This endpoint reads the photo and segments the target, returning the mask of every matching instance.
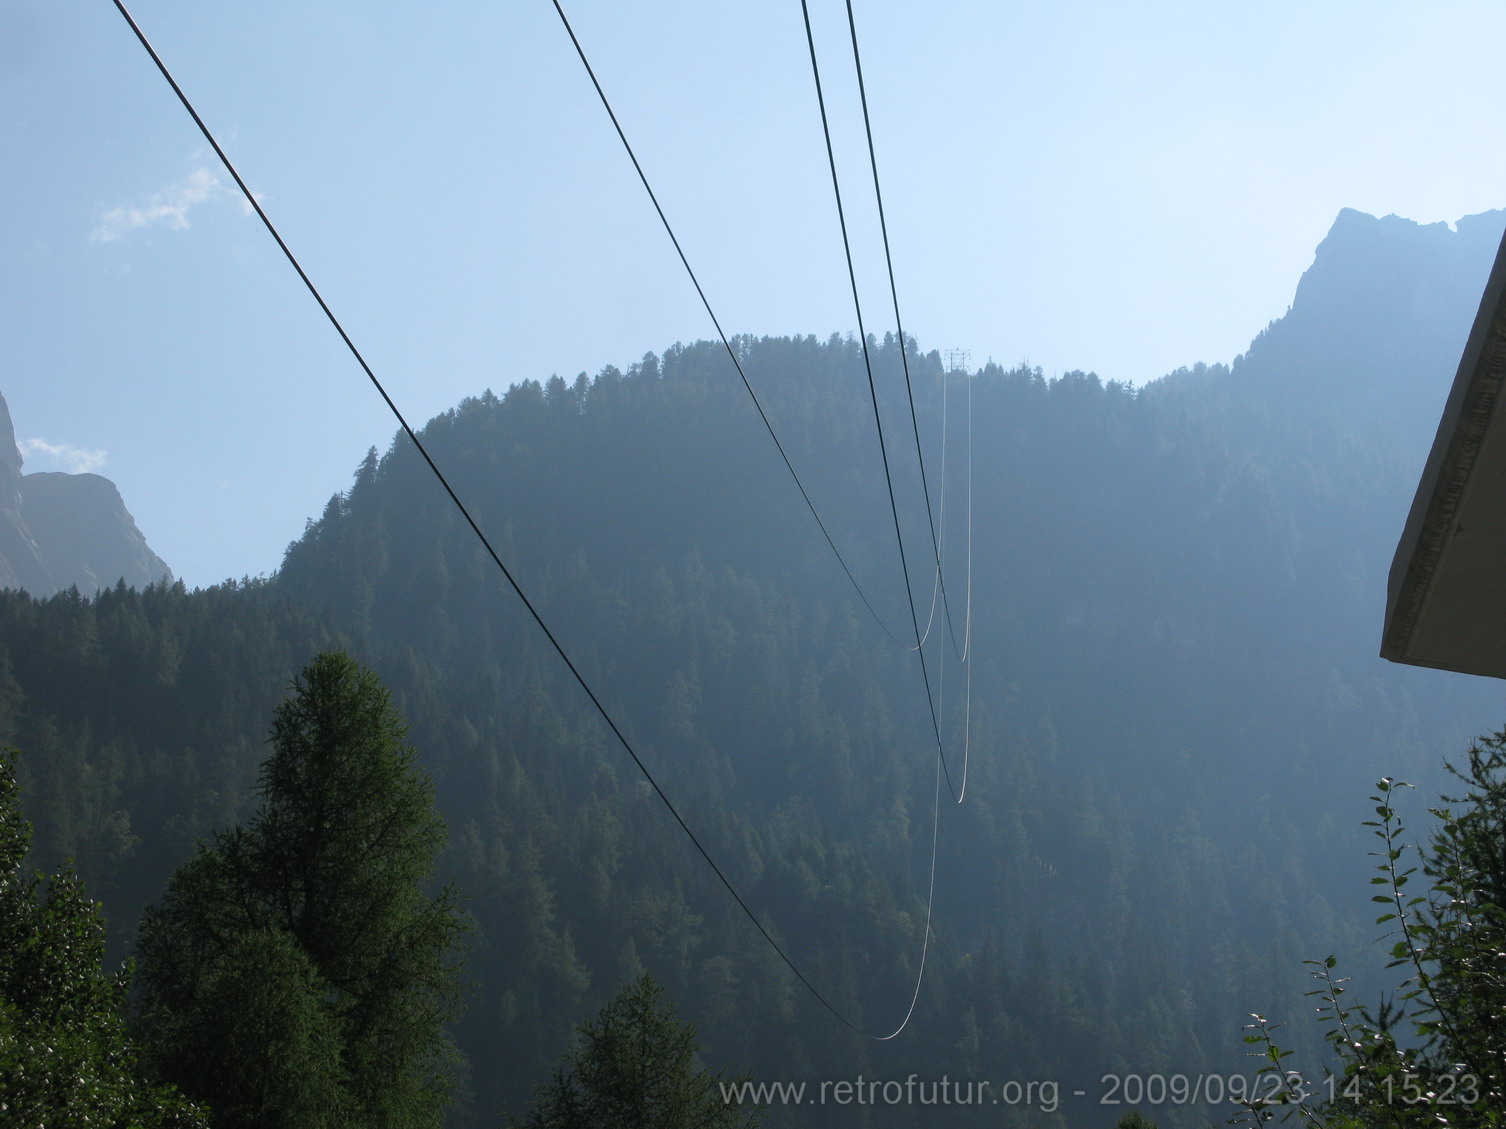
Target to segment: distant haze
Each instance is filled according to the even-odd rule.
[[[681,345],[594,379],[525,381],[436,415],[422,436],[593,697],[586,697],[407,443],[364,461],[348,492],[328,501],[267,583],[33,601],[0,591],[0,745],[22,749],[40,866],[72,858],[106,911],[115,953],[199,840],[251,818],[267,720],[300,662],[337,639],[390,685],[450,829],[437,880],[456,879],[479,928],[465,975],[478,985],[455,1036],[473,1065],[452,1129],[473,1129],[526,1102],[579,1022],[640,968],[654,972],[702,1033],[706,1062],[746,1066],[756,1078],[1061,1079],[1062,1126],[1102,1126],[1107,1079],[1250,1077],[1242,1021],[1268,1015],[1311,1080],[1326,1052],[1304,955],[1334,953],[1356,1001],[1396,985],[1372,902],[1374,781],[1389,774],[1418,788],[1399,803],[1413,843],[1431,830],[1426,809],[1470,735],[1500,724],[1500,682],[1385,662],[1376,654],[1391,558],[1506,212],[1448,226],[1339,213],[1286,313],[1231,364],[1196,365],[1135,389],[1083,373],[991,364],[970,375],[944,371],[935,352],[911,364],[932,489],[951,503],[938,529],[953,626],[968,643],[966,676],[942,610],[919,655],[893,643],[909,634],[905,570],[924,601],[934,562],[913,449],[893,446],[900,547],[873,433],[865,356],[843,336],[738,337],[735,344],[850,569],[834,560],[715,341]],[[856,1038],[798,986],[764,940],[774,936],[824,997],[871,1032],[889,1032],[909,1008],[929,917],[932,942],[908,1029],[891,1042]],[[874,1129],[948,1129],[976,1119],[922,1103],[868,1107]],[[648,770],[769,933],[756,931],[659,802],[638,767]],[[905,410],[900,351],[891,335],[871,350],[881,409],[892,421]],[[770,1108],[767,1129],[847,1129],[852,1109]],[[1220,1113],[1208,1099],[1155,1105],[1163,1129],[1204,1129]],[[258,957],[223,965],[263,985]],[[592,703],[636,749],[633,765]],[[368,825],[356,801],[332,821]],[[389,836],[372,836],[373,869]]]
[[[855,5],[906,327],[926,348],[967,347],[976,366],[989,358],[1142,383],[1184,364],[1230,361],[1291,302],[1295,284],[1341,207],[1445,222],[1506,204],[1494,47],[1506,33],[1506,7],[1483,3],[1302,5],[901,3]],[[486,388],[627,363],[712,331],[548,3],[397,9],[360,3],[217,5],[141,0],[132,9],[415,424]],[[154,549],[191,585],[268,571],[373,444],[386,448],[395,427],[110,5],[15,0],[0,15],[0,135],[7,161],[0,298],[9,314],[1,383],[38,469],[45,451],[100,453]],[[579,2],[566,8],[728,332],[825,335],[855,331],[798,6]],[[870,332],[892,329],[841,4],[812,3]]]

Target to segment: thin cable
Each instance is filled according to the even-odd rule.
[[[972,670],[971,653],[973,618],[973,417],[972,405],[973,379],[971,374],[964,372],[964,378],[968,390],[967,427],[967,455],[968,478],[967,501],[968,512],[967,521],[965,627],[962,661],[967,668],[967,681],[965,715],[963,782],[962,794],[958,798],[959,804],[966,791],[969,764]]]
[[[948,477],[947,467],[948,425],[948,388],[945,371],[943,367],[941,382],[941,468],[937,525],[938,546],[945,546],[946,526],[946,508]],[[930,619],[934,620],[938,592],[940,591],[943,549],[938,547],[935,564],[937,576],[933,591]],[[942,697],[944,709],[944,682],[938,681],[938,697]],[[943,677],[945,668],[945,656],[943,651],[941,669]],[[931,624],[929,620],[926,633],[928,638]]]
[[[973,747],[973,373],[965,372],[961,376],[967,383],[967,607],[962,628],[962,662],[967,668],[967,707],[962,725],[962,795],[967,795],[967,769],[968,755]]]
[[[941,384],[942,393],[941,444],[941,479],[936,534],[938,545],[934,563],[933,589],[925,629],[919,644],[923,648],[934,625],[939,597],[945,599],[942,584],[943,561],[945,554],[945,524],[948,475],[947,470],[947,443],[948,427],[946,374],[943,369]],[[953,652],[965,662],[962,651],[957,648],[955,633],[948,612],[948,628],[953,640]],[[942,687],[938,684],[938,696],[942,696]]]
[[[973,408],[973,377],[971,373],[963,372],[968,393],[967,398],[968,477],[967,504],[968,509],[967,534],[966,606],[963,661],[967,661],[971,652],[972,623],[973,553]]]
[[[553,0],[554,6],[638,176],[698,295],[734,367],[809,510],[847,577],[872,617],[896,645],[904,646],[879,615],[856,578],[816,508],[749,380],[700,283],[652,188],[640,163],[559,1]]]
[[[930,496],[907,356],[908,352],[901,316],[876,156],[853,10],[852,0],[847,0],[846,5],[853,55],[860,97],[875,195],[902,362],[910,415],[932,543],[937,565],[937,584],[940,588],[942,607],[955,653],[960,653],[947,595],[941,561],[941,544],[935,519],[932,514]]]
[[[939,600],[941,564],[939,558],[935,564],[933,572],[933,591],[930,600],[926,625],[918,644],[911,646],[906,644],[906,650],[917,650],[923,648],[934,625]]]
[[[921,633],[905,551],[871,362],[843,205],[807,1],[801,0],[806,33],[848,272],[871,399],[907,598],[910,610],[924,684],[936,742],[947,784],[954,798],[957,794],[945,758],[938,714],[921,641]]]
[[[969,383],[968,420],[968,482],[969,508],[967,529],[968,547],[967,575],[968,579],[968,602],[965,622],[963,648],[958,658],[966,669],[962,782],[955,798],[955,803],[962,803],[966,794],[969,771],[972,668],[969,659],[971,620],[971,483],[972,472],[971,417],[971,386]],[[946,533],[948,481],[948,385],[947,372],[942,372],[942,416],[941,475],[938,522],[938,533],[944,544]],[[945,709],[945,688],[946,654],[944,650],[940,657],[937,695]]]
[[[598,713],[695,848],[756,929],[806,989],[836,1018],[855,1032],[875,1040],[890,1040],[904,1030],[915,1007],[914,997],[902,1025],[887,1036],[871,1036],[846,1017],[809,980],[768,931],[677,810],[513,576],[475,520],[282,237],[121,0],[112,1],[234,181],[385,404],[480,543]],[[932,888],[934,893],[935,841],[933,833]],[[929,939],[929,906],[926,945]],[[926,954],[923,944],[922,973]]]
[[[559,0],[551,0],[633,166],[647,194],[736,370],[808,507],[851,583],[875,620],[892,641],[904,647],[877,613],[848,566],[821,518],[794,468],[722,327],[684,251],[669,222],[584,50],[567,17]],[[891,1040],[904,1030],[913,1014],[923,981],[934,902],[937,843],[939,832],[940,777],[945,774],[950,791],[951,782],[941,744],[939,722],[925,669],[922,644],[901,540],[900,545],[901,562],[905,567],[906,589],[910,604],[912,627],[916,627],[917,643],[914,649],[921,653],[922,673],[926,680],[926,688],[936,740],[938,771],[935,803],[933,807],[933,838],[926,912],[926,926],[920,965],[910,1006],[898,1027],[889,1036],[873,1036],[863,1032],[838,1012],[801,977],[803,983],[843,1022],[852,1029],[879,1041]],[[865,334],[863,335],[863,351],[876,420],[879,416]],[[899,531],[893,488],[890,480],[889,495],[898,537]],[[890,479],[886,452],[884,458],[886,481]],[[853,274],[850,251],[848,257],[849,274]],[[882,423],[879,427],[881,450],[883,445]],[[856,283],[853,275],[854,297],[857,301]],[[817,72],[816,79],[819,98],[820,80]],[[812,42],[812,62],[815,67],[814,47]],[[838,191],[838,208],[841,212],[841,199]],[[846,242],[845,219],[842,233]],[[823,102],[822,115],[824,128],[825,114]],[[830,138],[828,132],[827,141],[830,153]],[[859,308],[859,321],[861,330],[861,312]],[[833,176],[835,185],[835,168],[833,164]],[[780,955],[789,963],[781,950]],[[940,575],[938,559],[938,585]]]
[[[955,802],[961,804],[965,798],[968,781],[970,754],[970,736],[972,669],[971,662],[963,662],[966,670],[964,719],[964,732],[962,785]]]
[[[972,497],[973,467],[972,418],[972,380],[969,374],[963,373],[968,392],[967,403],[967,471],[966,600],[964,618],[964,635],[961,661],[966,669],[962,785],[955,801],[960,804],[965,797],[969,775],[970,755],[972,680],[971,645],[972,635],[972,548],[973,526]],[[942,514],[943,536],[945,527],[945,461],[943,457]],[[945,388],[946,374],[943,373],[944,399],[943,418],[945,419]]]
[[[890,1034],[875,1041],[886,1041],[895,1037],[905,1029],[914,1013],[924,976],[928,952],[934,901],[939,833],[939,818],[942,771],[944,764],[938,744],[933,800],[933,832],[930,862],[925,928],[920,964],[910,1005],[900,1025]]]
[[[946,474],[947,414],[946,385],[943,372],[942,391],[942,401],[941,480],[937,537],[944,545],[945,531]],[[916,649],[923,648],[935,623],[942,582],[942,553],[938,548],[934,563],[933,586],[925,629]],[[939,678],[937,696],[942,699],[944,708],[944,683]],[[944,653],[941,673],[944,677]]]

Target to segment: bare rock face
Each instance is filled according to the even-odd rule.
[[[1506,224],[1506,212],[1496,211],[1461,218],[1452,228],[1446,223],[1419,224],[1393,215],[1379,218],[1346,207],[1339,214],[1298,285],[1291,309],[1257,338],[1246,356],[1263,380],[1306,398],[1343,400],[1350,416],[1372,410],[1402,411],[1435,425],[1442,404],[1435,373],[1451,380]]]
[[[171,570],[148,546],[113,483],[98,475],[49,472],[25,475],[8,407],[0,396],[0,588],[21,589],[36,597],[45,597],[74,586],[86,596],[124,580],[128,586],[139,588],[172,578]]]
[[[128,587],[141,588],[158,581],[171,579],[171,570],[148,546],[112,481],[93,473],[73,474],[50,472],[22,476],[21,495],[23,510],[57,590],[73,586],[90,595],[123,579]]]
[[[41,551],[25,520],[21,495],[22,459],[16,440],[8,407],[0,397],[0,588],[23,589],[34,594],[50,594],[58,589],[42,560]]]

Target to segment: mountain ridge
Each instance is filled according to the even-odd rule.
[[[26,472],[7,403],[0,395],[0,587],[22,590],[41,598],[73,587],[86,596],[120,582],[138,588],[172,579],[171,569],[153,552],[136,525],[113,481],[94,473]]]
[[[923,441],[939,455],[941,389],[949,390],[950,462],[929,464],[950,493],[943,537],[949,590],[962,593],[967,527],[952,519],[975,481],[971,716],[964,723],[961,674],[949,655],[938,713],[950,756],[966,724],[971,758],[967,804],[942,804],[934,932],[926,979],[906,1039],[877,1047],[824,1020],[686,844],[522,612],[405,438],[366,458],[269,578],[186,593],[179,585],[39,602],[0,592],[0,739],[20,746],[43,858],[77,857],[121,938],[198,840],[255,808],[255,772],[271,707],[311,651],[340,646],[381,672],[401,705],[452,831],[445,873],[465,888],[481,929],[470,972],[482,985],[458,1032],[474,1064],[471,1121],[526,1098],[577,1021],[624,979],[649,967],[699,1025],[712,1059],[749,1065],[761,1077],[1077,1078],[1244,1070],[1238,1024],[1251,1010],[1290,1021],[1295,1045],[1312,1044],[1302,959],[1370,950],[1366,788],[1384,773],[1433,789],[1440,758],[1499,711],[1498,689],[1379,661],[1374,645],[1388,562],[1437,411],[1451,378],[1469,281],[1441,233],[1353,215],[1341,225],[1297,302],[1240,361],[1133,389],[1076,371],[1053,381],[1028,366],[946,374],[937,353],[910,353]],[[856,1021],[876,1028],[903,1013],[923,938],[936,760],[914,656],[886,643],[835,564],[715,342],[694,342],[576,382],[530,380],[467,400],[425,424],[422,436],[517,578],[699,835],[802,968]],[[859,346],[852,338],[734,338],[734,344],[844,552],[889,623],[903,622],[904,601]],[[931,556],[913,471],[894,460],[912,565]],[[886,411],[904,410],[897,341],[871,347]],[[769,1125],[846,1125],[834,1110],[770,1110]],[[1307,313],[1348,271],[1356,275],[1336,320]],[[875,1125],[933,1125],[927,1109],[870,1110]],[[1367,261],[1414,264],[1374,294]],[[1381,340],[1363,377],[1327,371]],[[1168,1129],[1207,1122],[1191,1107],[1158,1112]],[[1064,1115],[1063,1126],[1102,1125],[1097,1107]],[[977,437],[971,474],[961,454],[968,425]]]
[[[1452,225],[1442,222],[1423,224],[1391,214],[1380,218],[1351,208],[1342,208],[1297,284],[1293,300],[1285,314],[1269,323],[1234,366],[1237,372],[1258,359],[1267,368],[1262,378],[1279,388],[1300,389],[1303,397],[1350,398],[1349,410],[1370,413],[1366,398],[1382,394],[1398,396],[1407,415],[1432,409],[1432,382],[1422,378],[1437,366],[1437,341],[1453,342],[1450,366],[1456,365],[1506,224],[1506,210],[1493,210],[1460,218]],[[1438,397],[1434,421],[1443,404]]]

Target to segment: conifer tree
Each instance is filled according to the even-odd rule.
[[[343,654],[322,654],[293,683],[293,694],[276,712],[260,784],[261,808],[251,824],[217,836],[172,878],[166,897],[144,916],[139,946],[142,971],[141,1025],[156,1064],[164,1076],[215,1107],[217,1125],[298,1126],[374,1125],[403,1129],[441,1124],[452,1074],[452,1050],[443,1026],[458,1013],[459,938],[466,926],[452,887],[425,894],[446,831],[433,806],[433,785],[417,767],[404,724],[376,676]]]
[[[756,1111],[724,1097],[723,1087],[741,1089],[742,1078],[728,1082],[695,1064],[697,1037],[693,1026],[678,1019],[675,1007],[647,971],[623,988],[601,1011],[596,1020],[578,1027],[579,1042],[567,1054],[550,1085],[541,1089],[526,1121],[509,1120],[510,1129],[749,1129],[757,1123]]]

